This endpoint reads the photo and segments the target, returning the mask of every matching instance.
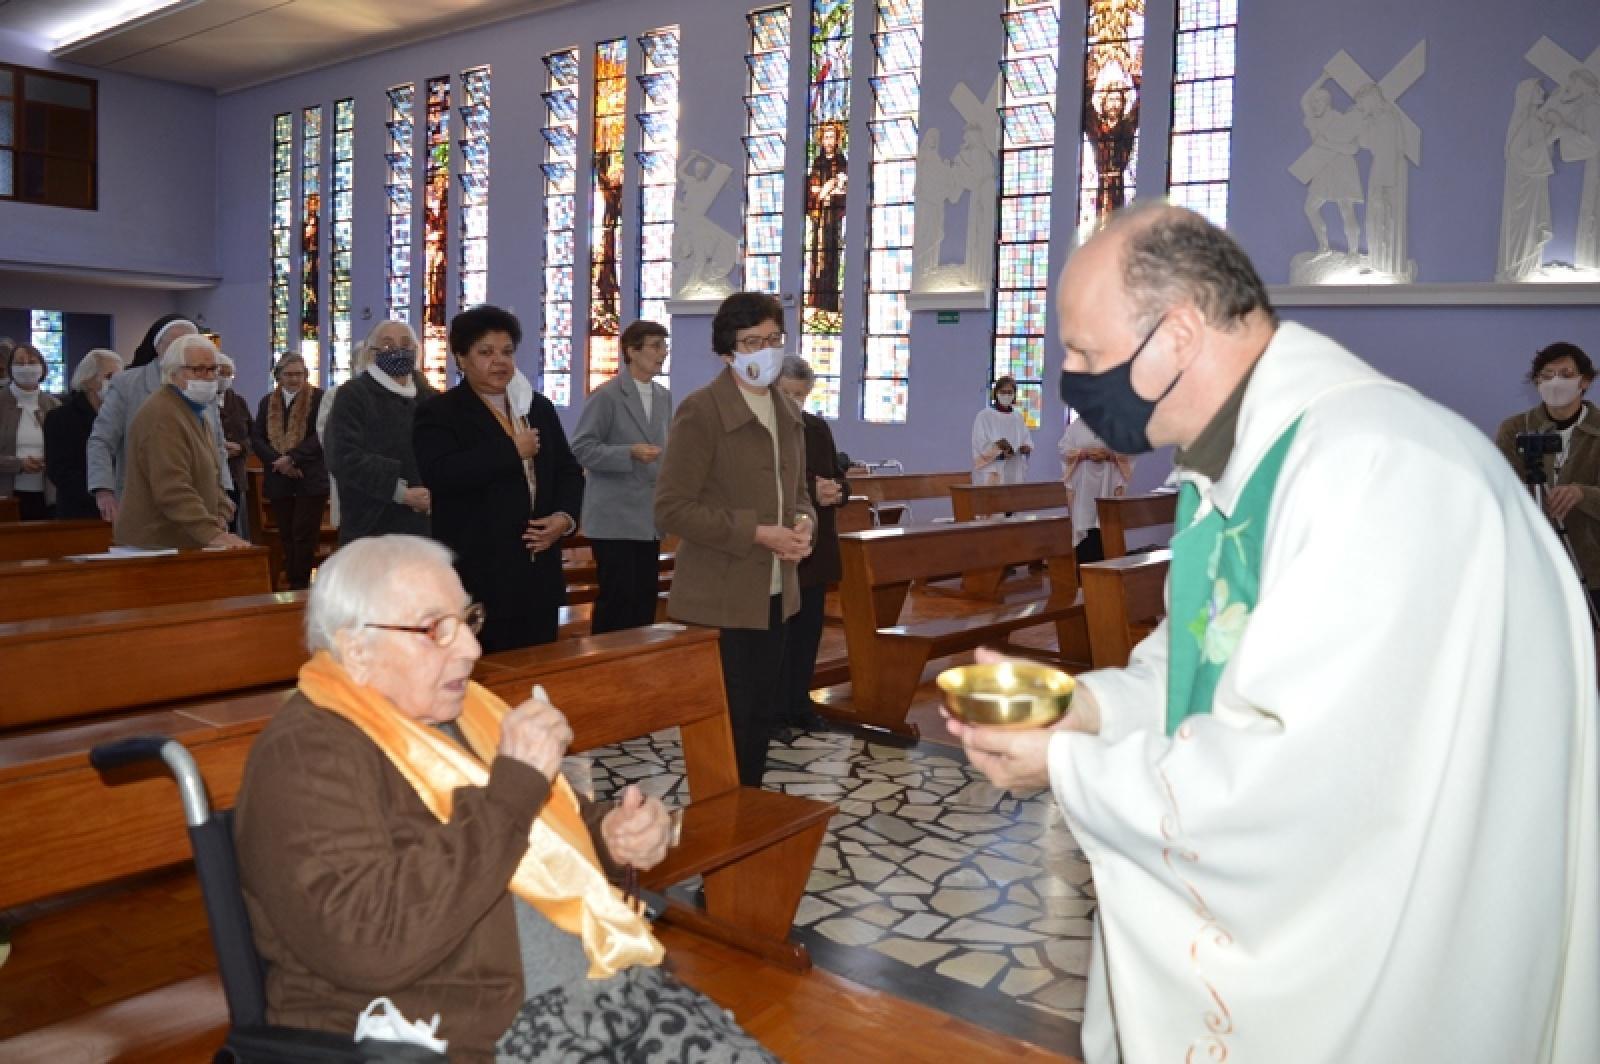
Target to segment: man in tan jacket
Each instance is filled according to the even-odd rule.
[[[212,342],[196,334],[180,338],[160,357],[163,386],[143,405],[130,426],[127,448],[128,470],[125,491],[115,525],[115,541],[120,545],[144,548],[248,547],[247,542],[225,530],[231,508],[222,485],[214,441],[204,415],[217,392],[217,352]]]

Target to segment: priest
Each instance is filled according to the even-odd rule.
[[[1017,732],[952,725],[975,765],[1002,787],[1049,786],[1092,866],[1099,907],[1082,1039],[1088,1064],[1122,1060],[1526,1062],[1600,1061],[1600,897],[1595,652],[1580,586],[1549,525],[1482,432],[1308,329],[1278,321],[1254,267],[1228,236],[1193,213],[1160,204],[1124,213],[1071,257],[1059,290],[1063,395],[1113,451],[1130,454],[1175,444],[1180,498],[1167,592],[1169,618],[1135,650],[1128,668],[1088,672],[1061,727]]]

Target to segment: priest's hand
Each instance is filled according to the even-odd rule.
[[[644,795],[637,785],[630,785],[622,792],[620,802],[601,820],[601,835],[608,852],[616,864],[646,870],[655,867],[665,858],[672,841],[672,823],[670,815],[659,798]]]
[[[1574,484],[1565,484],[1550,489],[1546,498],[1546,508],[1550,516],[1556,521],[1561,522],[1582,499],[1582,487]]]
[[[535,687],[534,696],[507,713],[502,722],[501,733],[497,754],[521,761],[540,772],[552,784],[560,770],[561,761],[573,737],[572,731],[564,715],[547,700],[542,688]]]
[[[1049,728],[1011,729],[975,726],[947,717],[946,724],[951,734],[960,740],[971,764],[997,787],[1018,792],[1038,790],[1049,787],[1048,746],[1056,730]]]

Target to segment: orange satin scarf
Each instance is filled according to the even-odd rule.
[[[589,979],[602,979],[634,965],[655,966],[662,960],[664,949],[654,938],[647,921],[623,901],[618,890],[607,881],[571,786],[557,773],[549,799],[530,829],[528,849],[511,878],[508,889],[543,913],[560,930],[580,935],[589,963]],[[450,820],[454,790],[467,786],[485,787],[499,740],[501,720],[509,709],[503,701],[480,685],[470,682],[458,725],[476,754],[476,758],[439,730],[401,715],[380,693],[356,683],[325,651],[318,651],[299,671],[299,690],[315,705],[340,715],[361,729],[384,753],[441,823]]]

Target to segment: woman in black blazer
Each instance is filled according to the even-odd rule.
[[[514,355],[523,333],[515,315],[486,304],[464,311],[451,321],[448,340],[463,378],[454,388],[417,406],[412,449],[432,502],[432,536],[455,552],[455,564],[467,593],[485,608],[485,623],[479,638],[485,653],[556,641],[559,629],[558,614],[566,596],[560,541],[576,531],[583,495],[583,470],[573,455],[553,405],[540,393],[518,395]]]

